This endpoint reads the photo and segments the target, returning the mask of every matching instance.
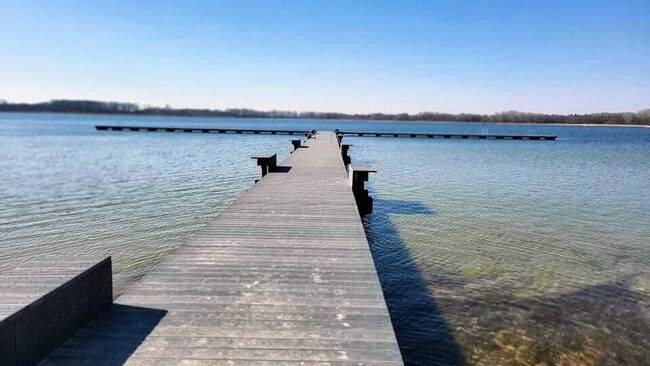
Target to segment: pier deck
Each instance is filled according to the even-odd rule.
[[[309,365],[401,365],[402,361],[373,261],[334,133],[319,133],[280,164],[280,172],[270,172],[192,239],[122,294],[109,311],[50,355],[44,364],[115,364],[156,365],[160,364]]]

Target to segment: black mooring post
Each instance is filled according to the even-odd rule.
[[[290,141],[293,146],[293,151],[294,151],[301,147],[301,140],[299,139],[294,139]]]
[[[261,177],[263,177],[269,173],[275,171],[277,166],[277,157],[275,153],[271,155],[257,155],[250,158],[257,160],[257,165],[261,167]]]
[[[349,155],[349,148],[354,145],[350,144],[341,144],[341,153],[343,161],[346,166],[350,164],[351,163],[351,159]]]
[[[337,141],[340,148],[342,141],[344,135],[337,129],[334,129],[333,131],[337,139]]]
[[[372,212],[373,200],[369,195],[367,190],[365,188],[365,183],[369,178],[369,173],[378,171],[370,166],[354,165],[349,168],[352,170],[352,189],[360,215],[368,214]]]
[[[339,147],[342,143],[342,140],[344,136],[343,134],[339,133],[336,136],[338,141]]]

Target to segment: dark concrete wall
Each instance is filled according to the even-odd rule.
[[[107,257],[54,289],[39,296],[37,300],[23,307],[0,322],[0,365],[14,366],[35,365],[48,355],[89,321],[108,308],[112,303],[112,278],[111,257]]]

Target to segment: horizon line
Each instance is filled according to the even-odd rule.
[[[486,117],[507,114],[520,114],[546,116],[583,116],[613,114],[650,114],[650,106],[636,111],[608,111],[586,112],[562,113],[550,113],[536,112],[513,109],[487,113],[463,112],[454,113],[452,112],[430,111],[408,112],[397,112],[393,113],[387,112],[346,112],[315,110],[268,109],[259,109],[248,107],[227,107],[223,108],[207,107],[186,107],[172,106],[171,104],[157,105],[111,100],[54,98],[44,101],[33,102],[11,101],[0,97],[0,105],[25,105],[34,106],[58,102],[80,102],[131,105],[142,111],[150,110],[189,111],[224,112],[233,111],[246,111],[262,113],[283,113],[306,114],[327,114],[349,116],[376,116],[380,115],[389,116],[414,116],[432,114],[455,116],[465,115]],[[134,113],[135,111],[127,113]]]

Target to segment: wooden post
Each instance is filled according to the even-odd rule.
[[[367,189],[365,189],[365,183],[369,178],[369,173],[378,171],[374,168],[369,166],[359,165],[351,165],[352,175],[352,189],[360,215],[364,215],[372,212],[373,200],[369,195]]]
[[[351,144],[341,144],[341,153],[343,161],[346,166],[350,164],[351,163],[351,159],[348,153],[351,146],[354,146]]]
[[[265,176],[270,172],[276,171],[277,163],[277,157],[276,153],[271,155],[257,155],[250,158],[257,160],[257,165],[261,167],[261,177]]]
[[[299,139],[294,139],[290,141],[293,146],[293,151],[294,151],[301,147],[301,140]]]

